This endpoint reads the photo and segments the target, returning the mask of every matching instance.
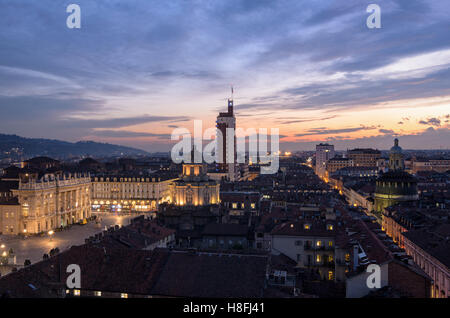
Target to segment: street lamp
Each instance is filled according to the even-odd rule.
[[[54,233],[53,229],[52,231],[51,229],[48,233],[49,237],[50,235],[50,240],[52,240],[52,237]]]
[[[5,244],[1,244],[0,246],[3,250],[5,248]]]

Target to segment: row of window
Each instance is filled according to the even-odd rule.
[[[241,240],[239,240],[235,242],[234,242],[231,240],[229,240],[228,245],[235,245],[233,244],[241,245],[242,247],[243,243]],[[209,241],[209,245],[210,247],[214,245],[215,241],[215,240],[210,239]],[[225,244],[224,240],[220,240],[219,243],[220,246],[223,246]]]
[[[81,295],[81,291],[78,289],[74,289],[73,291],[73,295],[75,296],[79,296]],[[96,297],[100,297],[102,296],[102,292],[100,291],[95,291],[94,294]],[[126,293],[121,293],[120,296],[122,298],[128,298],[128,294]],[[68,288],[66,291],[66,294],[70,294],[70,290]]]
[[[93,180],[96,182],[140,182],[161,182],[161,179],[159,178],[115,178],[104,178],[102,177],[98,178],[98,177]]]
[[[232,203],[232,209],[238,209],[240,205],[241,210],[242,209],[245,208],[245,204],[243,203]],[[256,208],[256,204],[255,203],[251,203],[251,205],[250,203],[251,209],[255,209]]]
[[[323,262],[333,262],[334,260],[334,258],[332,254],[328,255],[325,255],[317,254],[315,258],[315,262],[318,264],[320,264]],[[306,255],[307,257],[307,264],[311,264],[312,266],[312,256],[310,255]],[[302,260],[302,254],[297,254],[297,262],[301,262]]]
[[[321,247],[325,246],[326,242],[327,241],[317,240],[315,244],[316,247]],[[312,247],[313,241],[309,240],[305,241],[305,247]],[[303,246],[303,241],[301,240],[297,240],[293,243],[297,246]],[[327,246],[329,247],[333,247],[333,241],[328,241]]]

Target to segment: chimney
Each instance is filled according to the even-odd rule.
[[[358,267],[359,255],[358,257],[359,252],[359,248],[358,245],[354,245],[353,248],[353,269],[355,272]]]

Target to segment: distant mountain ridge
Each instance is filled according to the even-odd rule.
[[[38,138],[29,138],[21,137],[16,135],[0,134],[0,157],[17,154],[27,157],[38,156],[46,156],[56,158],[66,158],[78,156],[94,156],[92,157],[115,156],[148,155],[149,153],[143,150],[129,147],[105,143],[101,143],[92,141],[80,141],[75,143],[58,140]]]

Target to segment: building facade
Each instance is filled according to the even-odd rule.
[[[14,217],[14,224],[8,222],[9,229],[8,234],[34,234],[52,230],[79,222],[85,222],[91,215],[90,193],[91,189],[91,181],[89,176],[77,174],[47,174],[38,179],[37,174],[26,174],[21,176],[18,189],[12,189],[13,193],[17,200],[20,207]],[[7,217],[11,217],[10,213]]]
[[[341,168],[351,167],[353,164],[352,160],[348,158],[347,158],[336,157],[332,158],[326,162],[326,167],[327,175],[329,175],[333,173],[338,170],[343,169]]]
[[[316,164],[315,171],[318,176],[322,178],[325,177],[326,171],[326,165],[329,160],[335,157],[335,154],[334,145],[326,144],[322,144],[316,145]]]
[[[183,173],[180,178],[170,183],[170,202],[176,205],[184,206],[185,205],[200,206],[204,205],[217,204],[220,202],[219,194],[220,186],[219,182],[208,177],[206,164],[188,163],[183,163]]]
[[[414,262],[425,272],[432,278],[433,282],[431,289],[431,298],[446,298],[450,297],[450,264],[448,256],[450,248],[450,244],[447,236],[440,235],[440,230],[436,228],[433,232],[425,230],[413,230],[402,233],[406,253],[413,258]],[[445,224],[441,227],[447,227],[444,235],[449,235],[448,225]]]
[[[442,158],[412,158],[411,163],[411,173],[415,174],[420,171],[428,171],[445,172],[449,170],[450,170],[450,159]]]
[[[378,159],[381,157],[381,152],[378,150],[367,148],[361,149],[363,148],[358,148],[351,150],[347,151],[347,157],[352,160],[353,164],[353,166],[360,167],[376,167]]]
[[[298,268],[317,270],[322,278],[328,280],[336,280],[336,268],[335,257],[335,241],[336,235],[335,222],[331,220],[324,222],[309,220],[303,220],[301,221],[284,223],[274,228],[271,233],[271,253],[276,255],[282,253],[297,263]]]
[[[160,203],[171,201],[170,184],[178,178],[167,176],[156,176],[98,176],[92,178],[92,207],[93,211],[114,212],[132,212],[136,211],[143,212],[156,211]]]

